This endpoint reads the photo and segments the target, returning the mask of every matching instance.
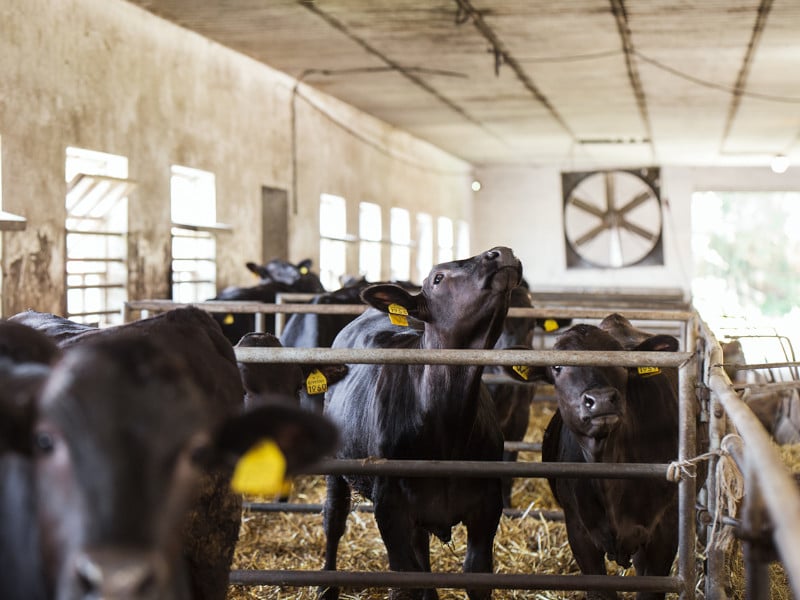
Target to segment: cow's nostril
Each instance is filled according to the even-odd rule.
[[[590,409],[594,408],[596,401],[594,397],[588,394],[583,396],[583,402],[586,407]]]
[[[486,258],[490,260],[494,260],[498,258],[501,254],[497,251],[495,250],[491,250],[485,253]]]

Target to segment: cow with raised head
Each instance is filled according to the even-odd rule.
[[[49,598],[60,600],[108,599],[147,600],[225,599],[228,575],[240,523],[241,498],[228,487],[236,460],[252,446],[270,438],[282,449],[288,473],[334,448],[336,429],[323,419],[285,403],[266,404],[242,413],[242,388],[232,349],[208,314],[192,309],[114,328],[89,332],[70,339],[63,357],[47,377],[42,392],[31,399],[30,418],[17,422],[18,429],[28,428],[28,435],[19,437],[12,448],[32,461],[33,508],[42,550],[42,571]],[[8,414],[6,402],[0,412]]]
[[[556,392],[558,407],[545,432],[542,451],[542,462],[666,463],[677,459],[678,453],[678,406],[677,389],[671,377],[660,370],[618,367],[554,366],[547,370]],[[563,508],[570,547],[583,574],[606,574],[606,557],[626,567],[633,563],[638,575],[668,576],[676,553],[678,540],[677,485],[666,480],[594,479],[548,479],[554,497]],[[556,341],[554,350],[613,352],[623,350],[622,344],[609,333],[595,326],[582,324],[567,329]],[[642,340],[633,350],[645,351],[677,349],[677,341],[673,336],[655,335]],[[595,591],[588,594],[589,598],[617,598],[614,592]],[[639,594],[637,598],[663,598],[665,594]]]
[[[483,366],[387,364],[356,364],[342,381],[331,387],[326,397],[325,412],[341,429],[340,458],[368,458],[448,460],[502,460],[503,440],[493,403],[481,379]],[[474,257],[436,265],[423,283],[421,292],[414,295],[398,285],[382,284],[366,287],[361,297],[372,307],[342,330],[333,344],[333,348],[492,349],[501,332],[512,292],[521,278],[521,263],[509,248],[497,247]],[[464,571],[491,572],[493,568],[492,544],[502,510],[502,497],[499,478],[413,478],[374,476],[347,477],[335,475],[327,477],[327,495],[324,508],[324,526],[327,539],[324,569],[335,570],[338,547],[350,508],[351,488],[373,501],[376,520],[387,551],[390,569],[397,571],[430,571],[430,534],[449,542],[452,527],[461,521],[467,527],[468,537]],[[392,590],[391,598],[437,598],[435,589],[403,591]],[[467,590],[473,600],[491,597],[491,590]],[[338,588],[321,589],[322,598],[337,598]]]

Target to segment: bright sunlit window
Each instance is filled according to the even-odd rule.
[[[454,247],[453,222],[450,218],[444,217],[438,217],[437,222],[438,263],[448,262],[454,260]]]
[[[346,246],[347,234],[346,203],[344,198],[330,194],[321,194],[320,201],[320,277],[323,287],[329,290],[339,289],[340,277],[346,273]]]
[[[471,254],[470,249],[470,245],[469,226],[465,221],[459,220],[456,225],[457,229],[456,250],[456,258],[459,259],[469,258]]]
[[[381,277],[381,240],[382,236],[381,207],[376,204],[362,201],[359,205],[359,274],[366,277],[368,281],[379,281]]]
[[[123,305],[127,298],[127,225],[128,194],[133,186],[128,180],[128,161],[126,157],[71,147],[66,148],[65,175],[67,184],[66,205],[66,286],[67,297],[66,316],[75,321],[102,326],[121,323]]]
[[[405,281],[410,280],[411,237],[410,222],[410,215],[408,210],[400,208],[392,208],[390,213],[391,221],[390,241],[391,243],[391,279],[397,281]]]
[[[416,237],[417,243],[416,263],[417,273],[417,278],[420,283],[429,273],[433,266],[433,221],[431,215],[424,213],[418,213],[416,218],[417,226],[417,233]]]
[[[171,167],[172,271],[172,299],[178,302],[195,302],[207,300],[216,296],[216,241],[213,231],[216,221],[216,189],[214,173],[176,165]]]
[[[800,351],[800,221],[800,192],[708,192],[696,192],[692,197],[692,241],[694,264],[694,275],[692,283],[693,303],[720,340],[741,337],[747,363],[788,362],[786,345],[782,338],[788,339],[794,352]]]

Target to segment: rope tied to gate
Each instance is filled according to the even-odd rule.
[[[674,461],[669,464],[667,469],[666,478],[669,482],[678,483],[683,477],[696,478],[696,473],[688,468],[706,460],[709,460],[713,457],[722,455],[725,451],[721,449],[707,452],[690,459],[686,459],[682,461]]]

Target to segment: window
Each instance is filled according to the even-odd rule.
[[[72,147],[66,149],[65,174],[67,184],[66,205],[66,271],[67,297],[66,316],[75,321],[103,326],[122,323],[122,306],[127,298],[127,197],[134,184],[128,180],[128,161],[126,157]]]
[[[331,194],[322,194],[320,198],[320,278],[324,287],[330,290],[339,288],[339,278],[346,273],[346,243],[347,237],[346,206],[345,199]]]
[[[471,254],[470,251],[469,225],[464,221],[458,220],[457,223],[456,256],[459,259],[469,258]]]
[[[391,279],[398,281],[405,281],[410,279],[410,257],[411,245],[410,216],[408,210],[400,208],[392,208],[390,213],[391,221],[390,241],[391,243],[391,257],[390,261],[391,269]]]
[[[382,234],[381,209],[379,205],[362,201],[359,205],[359,270],[361,275],[366,276],[368,281],[379,281],[381,277],[381,240]]]
[[[417,255],[416,263],[417,271],[417,277],[420,282],[428,275],[433,266],[433,221],[431,215],[420,212],[417,216]]]
[[[437,221],[438,256],[439,263],[452,261],[454,256],[453,224],[452,220],[446,217],[439,217]]]
[[[207,300],[216,296],[216,246],[215,231],[221,228],[216,223],[216,198],[215,177],[212,173],[182,166],[172,166],[171,171],[172,270],[172,299],[178,302],[194,302]]]

